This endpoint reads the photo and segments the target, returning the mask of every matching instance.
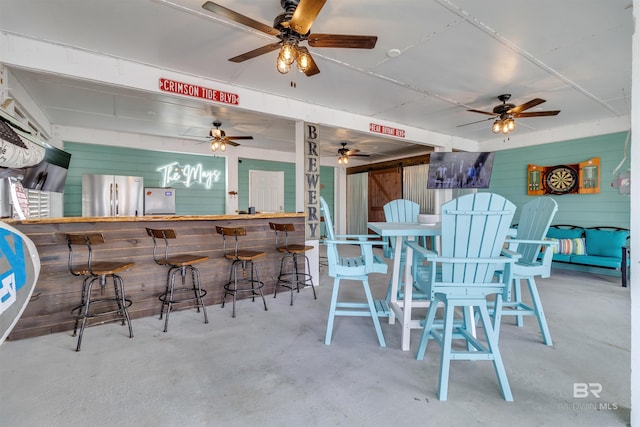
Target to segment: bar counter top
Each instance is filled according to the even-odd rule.
[[[170,221],[207,221],[230,220],[261,219],[271,219],[290,218],[305,217],[304,213],[273,212],[273,213],[240,214],[220,215],[157,215],[135,216],[99,217],[66,217],[44,218],[22,219],[2,219],[3,222],[12,225],[43,224],[59,224],[111,222],[147,222]]]
[[[264,295],[273,294],[278,275],[282,254],[275,248],[275,232],[269,227],[270,222],[293,224],[296,230],[289,234],[289,244],[305,244],[305,213],[257,213],[226,215],[166,215],[119,217],[69,217],[14,220],[3,220],[24,233],[35,243],[41,262],[41,271],[32,298],[8,339],[12,340],[57,332],[72,330],[75,323],[70,311],[81,301],[82,277],[73,277],[68,270],[68,249],[64,234],[90,232],[103,234],[106,243],[95,247],[94,256],[95,261],[123,261],[135,263],[134,267],[120,273],[124,281],[125,293],[134,303],[129,309],[135,335],[135,318],[159,315],[161,306],[158,296],[165,290],[167,267],[153,261],[153,242],[145,228],[173,229],[178,237],[170,240],[170,254],[189,254],[208,257],[207,261],[198,263],[203,289],[208,290],[204,300],[206,306],[220,304],[224,295],[223,285],[229,280],[230,261],[224,257],[222,236],[216,233],[216,226],[245,228],[248,235],[239,237],[238,242],[240,249],[260,251],[266,254],[257,261],[260,278],[265,284]],[[254,304],[251,299],[238,305],[239,315],[263,315],[262,304]],[[289,297],[267,299],[267,304],[289,304]],[[69,348],[74,346],[75,339],[69,338]],[[90,340],[91,331],[87,330],[85,339]],[[158,321],[158,331],[162,330],[162,321]],[[184,309],[196,311],[185,303]]]

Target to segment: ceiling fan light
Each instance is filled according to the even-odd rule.
[[[287,74],[290,70],[290,65],[283,61],[280,56],[278,56],[277,63],[277,70],[282,74]]]
[[[220,147],[219,147],[222,152],[226,151],[226,144],[223,140],[220,144]]]
[[[219,146],[219,145],[218,141],[212,141],[211,146],[211,150],[214,152],[218,150]]]
[[[281,48],[279,56],[286,64],[290,66],[294,61],[297,53],[296,48],[293,44],[287,43],[285,43]]]
[[[496,120],[493,124],[492,128],[492,132],[497,134],[498,133],[502,132],[501,131],[502,126],[501,125],[500,120]]]
[[[502,132],[503,134],[507,134],[509,133],[509,129],[508,120],[507,122],[506,120],[502,122]]]
[[[298,50],[296,58],[296,62],[299,70],[304,73],[310,68],[311,64],[311,56],[306,48],[303,47]]]
[[[511,118],[507,120],[507,124],[509,132],[513,131],[515,128],[515,120],[512,118]]]

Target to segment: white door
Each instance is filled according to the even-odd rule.
[[[279,171],[273,172],[269,171],[249,170],[249,206],[255,207],[257,212],[280,212],[284,211],[284,171]]]

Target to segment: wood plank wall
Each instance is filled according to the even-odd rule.
[[[42,265],[39,279],[31,301],[8,339],[13,340],[64,331],[73,329],[74,319],[70,314],[73,307],[80,304],[82,277],[71,276],[67,269],[68,248],[64,240],[64,234],[74,232],[102,232],[107,242],[95,248],[95,260],[111,260],[132,261],[136,263],[132,269],[122,272],[126,295],[134,302],[129,311],[132,319],[159,315],[161,306],[158,295],[164,291],[167,268],[156,264],[153,260],[153,241],[146,233],[145,228],[174,228],[178,238],[170,242],[171,253],[188,253],[210,256],[208,261],[198,264],[203,288],[207,290],[205,305],[209,306],[222,303],[223,285],[227,282],[231,262],[223,257],[223,238],[215,232],[215,225],[245,227],[248,235],[240,238],[240,248],[265,251],[266,255],[256,262],[261,279],[265,284],[264,295],[273,294],[280,265],[281,254],[275,250],[275,234],[269,227],[269,222],[294,223],[296,231],[290,235],[290,243],[304,243],[304,216],[293,214],[276,214],[274,218],[241,216],[237,219],[203,220],[183,220],[146,221],[142,218],[132,221],[30,223],[12,224],[34,241],[38,249]],[[238,316],[245,310],[240,302]],[[267,298],[267,306],[274,300]]]

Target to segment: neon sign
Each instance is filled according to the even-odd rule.
[[[222,173],[220,170],[205,170],[202,164],[190,165],[181,165],[177,162],[173,162],[156,169],[163,174],[162,181],[162,187],[168,187],[173,186],[177,183],[181,183],[188,188],[195,184],[202,185],[209,190],[214,182],[218,182]]]

